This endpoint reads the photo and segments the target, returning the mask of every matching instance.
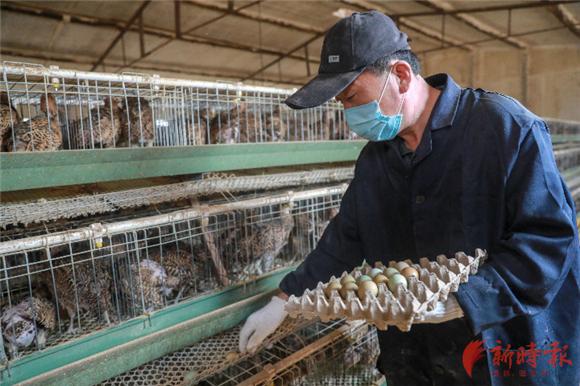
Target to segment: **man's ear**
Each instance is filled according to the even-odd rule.
[[[393,72],[396,76],[399,82],[399,91],[401,94],[405,93],[409,90],[411,81],[413,76],[413,72],[411,66],[406,61],[400,60],[393,65]]]

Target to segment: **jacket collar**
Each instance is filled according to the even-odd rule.
[[[430,86],[438,88],[442,91],[431,113],[426,132],[428,128],[432,131],[451,126],[453,123],[457,110],[461,93],[461,87],[454,81],[450,75],[441,73],[426,78],[425,80]]]

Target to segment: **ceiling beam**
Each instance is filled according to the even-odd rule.
[[[316,34],[324,31],[322,29],[283,19],[259,15],[240,9],[230,9],[228,5],[222,6],[216,3],[212,3],[196,0],[184,0],[182,4],[191,5],[200,8],[217,12],[223,12],[230,11],[231,14],[248,20],[265,23],[306,33]]]
[[[474,7],[467,9],[456,9],[452,11],[432,11],[416,12],[393,14],[393,16],[402,17],[410,17],[431,16],[444,14],[448,15],[461,14],[468,14],[486,12],[505,11],[509,10],[526,9],[546,7],[550,5],[578,3],[580,0],[559,0],[557,1],[552,1],[548,4],[536,1],[505,5],[481,7]]]
[[[56,54],[52,52],[43,52],[27,48],[13,47],[1,47],[0,52],[4,56],[8,56],[38,60],[53,62],[68,63],[86,66],[90,66],[95,62],[89,57],[74,55]],[[218,78],[236,81],[246,75],[242,73],[229,72],[212,72],[202,68],[194,68],[190,66],[177,65],[171,66],[162,66],[151,64],[153,65],[139,65],[133,66],[134,70],[147,71],[151,73],[158,73],[162,72],[176,74],[194,76],[202,76],[212,78]],[[281,84],[293,86],[303,85],[302,78],[284,80],[265,77],[254,78],[258,81],[274,84]],[[111,59],[107,59],[103,64],[114,68],[123,66],[122,61],[115,61]]]
[[[30,15],[60,21],[65,19],[71,23],[95,27],[108,28],[113,28],[121,31],[123,27],[123,21],[116,19],[98,18],[93,16],[75,13],[63,12],[50,8],[8,1],[3,1],[0,5],[0,9],[12,12]],[[220,39],[212,38],[202,35],[192,33],[186,34],[180,31],[182,36],[175,39],[184,42],[249,52],[256,54],[275,55],[281,55],[286,53],[282,51],[245,44],[236,43]],[[145,34],[162,38],[171,38],[178,34],[173,30],[143,25],[143,31]],[[303,55],[291,55],[290,58],[297,60],[307,60]],[[138,26],[130,26],[129,30],[138,34]],[[318,59],[310,57],[310,62],[319,63]]]
[[[557,27],[552,27],[534,30],[527,31],[519,33],[513,34],[510,36],[518,37],[527,36],[537,34],[552,32],[565,29],[568,27],[562,26]],[[441,47],[429,49],[422,50],[415,52],[417,55],[430,53],[433,52],[440,51],[453,48],[459,48],[455,46],[444,46],[446,47]],[[483,38],[485,39],[480,39],[472,41],[466,42],[463,44],[466,46],[484,43],[489,42],[496,40],[495,38]]]
[[[418,33],[438,43],[440,42],[445,45],[454,45],[461,49],[468,50],[472,50],[468,47],[462,47],[462,41],[450,37],[446,37],[441,31],[435,30],[424,26],[416,22],[405,17],[400,17],[396,14],[387,10],[386,8],[381,7],[374,3],[370,3],[364,0],[341,0],[341,2],[348,5],[357,7],[360,11],[366,11],[374,9],[384,13],[392,18],[401,26]]]
[[[259,69],[248,75],[243,77],[239,80],[243,81],[241,82],[253,79],[259,74],[265,70],[278,63],[292,54],[302,49],[316,40],[323,36],[327,31],[323,31],[316,34],[303,43],[302,43],[286,53],[286,54],[281,55],[276,59],[265,65],[259,68]]]
[[[178,35],[176,34],[169,38],[152,49],[146,52],[142,50],[140,56],[117,70],[117,72],[125,68],[130,67],[134,65],[140,61],[150,56],[154,53],[165,47],[178,39]],[[230,10],[226,9],[223,13],[204,22],[190,28],[184,32],[183,31],[183,35],[186,35],[204,27],[222,19],[230,15]],[[251,7],[259,3],[263,0],[259,0],[251,3],[247,3],[241,6],[242,9]]]
[[[145,9],[150,3],[150,0],[144,0],[141,4],[131,18],[129,19],[124,27],[117,35],[110,44],[105,51],[99,58],[92,67],[90,71],[93,71],[101,64],[117,43],[121,40],[124,35],[135,22],[139,18],[141,17],[142,13]]]
[[[571,32],[577,37],[580,37],[580,23],[573,13],[568,10],[563,4],[553,5],[554,1],[543,0],[549,5],[548,10],[551,13]]]
[[[461,13],[446,13],[456,11],[453,5],[444,0],[417,0],[418,3],[439,12],[442,12],[442,16],[449,15],[455,19],[480,32],[496,39],[516,48],[523,49],[527,48],[528,44],[520,39],[514,38],[509,36],[505,33],[469,14]],[[509,20],[511,24],[511,17]]]

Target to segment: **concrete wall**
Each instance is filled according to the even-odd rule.
[[[482,88],[500,92],[515,97],[532,111],[541,116],[580,121],[580,45],[573,46],[553,46],[541,48],[532,48],[527,51],[512,49],[482,49],[472,52],[449,50],[431,53],[420,57],[424,69],[423,74],[433,74],[439,72],[449,72],[459,84],[466,87]]]

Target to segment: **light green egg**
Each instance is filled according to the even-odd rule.
[[[399,274],[395,274],[389,278],[388,286],[391,291],[394,292],[397,286],[400,285],[405,286],[403,287],[407,288],[407,280],[403,275]]]
[[[370,276],[366,275],[362,275],[358,277],[357,282],[358,283],[360,283],[366,281],[372,281],[372,278]]]
[[[390,267],[385,270],[385,275],[388,277],[390,277],[396,274],[399,274],[399,272],[396,268]]]
[[[381,274],[383,273],[382,269],[378,268],[374,268],[370,271],[369,275],[372,279],[373,278],[379,274]]]

